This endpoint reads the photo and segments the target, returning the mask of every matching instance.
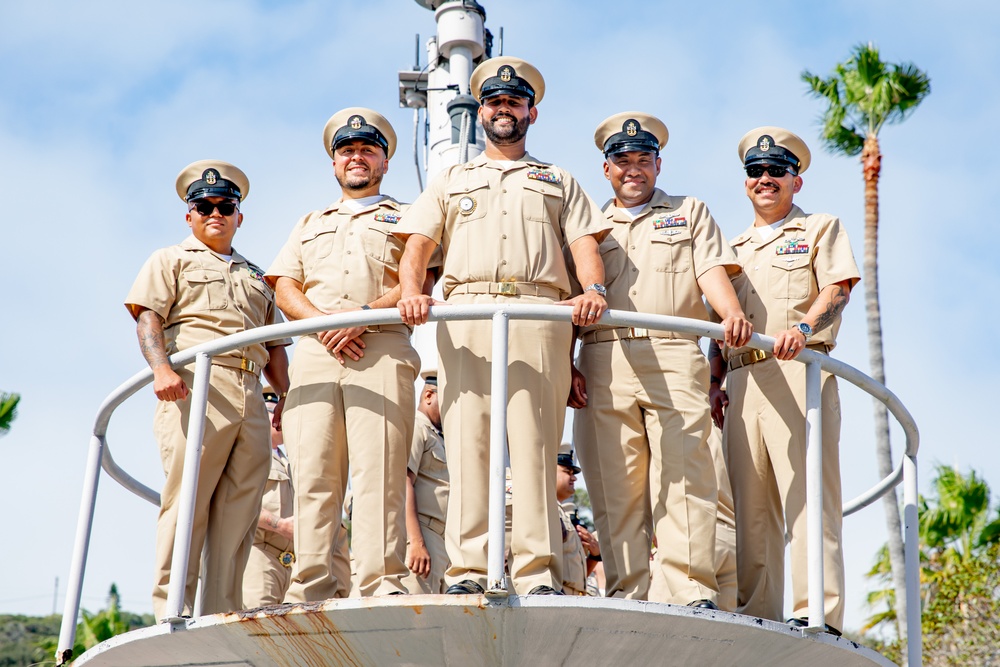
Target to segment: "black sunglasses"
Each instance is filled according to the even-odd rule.
[[[791,172],[794,177],[794,171],[784,166],[766,165],[750,165],[745,168],[748,177],[756,179],[761,177],[765,170],[771,178],[781,178],[787,173]]]
[[[217,209],[220,215],[226,217],[231,215],[238,210],[237,203],[231,200],[227,200],[217,203],[213,203],[204,199],[198,199],[190,202],[191,206],[189,210],[196,210],[202,216],[210,216]]]

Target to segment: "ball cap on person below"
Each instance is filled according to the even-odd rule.
[[[745,134],[738,144],[738,154],[745,167],[753,165],[773,165],[790,167],[798,176],[804,173],[811,163],[811,153],[803,140],[792,132],[776,126],[763,126],[752,130]]]
[[[426,384],[432,385],[436,387],[438,385],[437,368],[428,368],[420,370],[420,377],[424,380]]]
[[[574,456],[574,452],[571,444],[563,442],[560,446],[558,451],[557,462],[558,465],[571,469],[575,475],[581,472],[581,468],[575,464]]]
[[[645,113],[632,111],[616,114],[606,119],[597,127],[594,137],[595,143],[606,157],[618,153],[635,151],[642,152],[652,152],[656,154],[667,144],[669,133],[664,123],[654,116]]]
[[[268,385],[263,387],[263,397],[266,404],[275,405],[280,401],[280,398],[273,388]]]
[[[202,160],[193,163],[184,168],[177,177],[175,184],[177,195],[185,201],[208,197],[224,197],[240,201],[244,200],[249,192],[249,179],[243,171],[231,164],[217,160]]]
[[[343,143],[359,140],[379,146],[385,151],[387,159],[391,159],[395,151],[397,140],[396,133],[387,119],[374,110],[360,107],[350,107],[337,112],[326,123],[323,134],[324,146],[329,156],[333,159],[335,149]]]
[[[471,92],[478,102],[503,94],[527,98],[530,106],[539,104],[544,96],[545,84],[542,75],[536,68],[522,59],[506,56],[501,56],[484,61],[473,71],[470,83]]]

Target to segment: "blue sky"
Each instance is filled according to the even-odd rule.
[[[413,66],[415,31],[424,40],[434,32],[433,15],[411,0],[348,2],[40,2],[0,4],[0,201],[4,212],[0,265],[7,305],[0,329],[0,389],[24,394],[16,427],[0,444],[10,463],[0,498],[11,526],[0,559],[0,613],[49,613],[56,576],[62,608],[90,428],[100,400],[143,364],[122,299],[149,253],[185,237],[184,208],[172,189],[175,176],[190,161],[211,157],[232,161],[248,173],[252,185],[236,246],[259,265],[269,265],[298,216],[339,196],[320,138],[326,118],[343,106],[370,106],[389,117],[401,139],[383,191],[408,202],[419,192],[410,150],[413,112],[397,108],[396,71]],[[1000,325],[997,309],[1000,276],[993,248],[1000,98],[994,85],[1000,60],[1000,9],[987,2],[880,2],[670,3],[484,1],[493,33],[504,27],[504,52],[531,60],[547,78],[547,92],[527,144],[534,155],[569,169],[600,204],[610,193],[592,137],[597,123],[613,113],[634,108],[657,114],[671,129],[659,185],[672,194],[689,194],[705,200],[728,237],[737,236],[752,220],[735,148],[746,130],[769,123],[800,133],[814,153],[798,202],[804,209],[840,215],[861,260],[863,210],[861,171],[857,160],[825,154],[817,141],[820,103],[807,97],[798,75],[804,68],[824,75],[859,42],[874,41],[889,61],[912,61],[931,75],[933,93],[909,120],[882,132],[880,272],[888,384],[911,409],[921,429],[923,490],[936,462],[976,469],[1000,491],[999,440],[988,420],[994,396],[988,385],[1000,365],[989,340]],[[98,609],[114,580],[128,609],[148,612],[155,510],[103,479],[83,606]],[[155,488],[162,478],[150,423],[154,400],[148,389],[123,407],[112,422],[108,440],[118,462]],[[852,389],[844,390],[844,495],[854,496],[875,482],[870,400]],[[848,628],[862,623],[863,574],[884,537],[882,510],[876,506],[845,522],[849,588]],[[836,357],[868,370],[861,288],[848,307]]]

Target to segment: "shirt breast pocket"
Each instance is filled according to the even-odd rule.
[[[255,326],[264,326],[266,323],[266,315],[272,299],[272,292],[263,282],[255,278],[248,278],[246,283],[249,287],[245,290],[250,301],[250,309],[253,315]]]
[[[225,278],[221,271],[206,269],[192,269],[182,273],[182,279],[189,290],[191,306],[196,309],[209,310],[220,310],[228,307],[228,298]]]
[[[623,271],[626,258],[626,254],[624,250],[616,239],[609,235],[599,246],[599,250],[605,273],[605,284],[610,285]]]
[[[376,224],[370,224],[363,234],[363,246],[366,254],[382,263],[398,265],[404,246],[403,242],[392,234],[391,231]]]
[[[772,259],[769,280],[769,289],[772,296],[781,299],[804,299],[809,296],[812,282],[811,259],[809,254],[791,255],[777,256]]]
[[[313,230],[303,235],[301,248],[303,265],[307,270],[325,259],[332,253],[336,240],[336,228],[332,229],[323,229]]]
[[[469,183],[462,185],[455,185],[448,189],[447,193],[448,199],[448,216],[454,220],[458,225],[481,219],[487,215],[487,209],[488,183]]]
[[[660,272],[677,273],[689,271],[692,265],[692,237],[689,229],[685,228],[664,230],[668,233],[654,232],[650,239],[653,263],[656,270]]]
[[[535,181],[530,181],[523,186],[522,205],[522,215],[525,220],[558,224],[563,206],[563,194],[561,186]]]

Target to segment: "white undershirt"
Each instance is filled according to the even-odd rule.
[[[633,220],[635,220],[646,206],[646,204],[642,204],[637,206],[626,208],[619,208],[624,212]]]
[[[755,228],[763,242],[768,241],[782,226],[785,220],[781,220],[766,226],[760,226]]]
[[[496,160],[496,162],[502,166],[505,170],[509,168],[515,164],[518,160]]]
[[[380,194],[372,196],[356,199],[344,199],[342,205],[349,209],[353,213],[358,213],[363,209],[379,201],[383,198],[383,195]]]
[[[227,263],[232,261],[232,254],[226,255],[222,254],[218,255],[227,262]]]

